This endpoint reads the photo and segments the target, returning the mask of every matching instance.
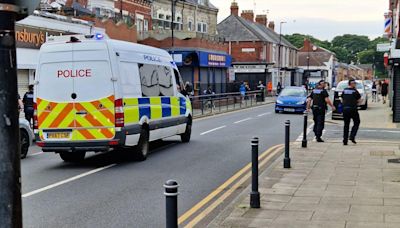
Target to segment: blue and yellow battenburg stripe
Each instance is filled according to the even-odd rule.
[[[151,120],[155,120],[170,117],[175,117],[184,116],[187,110],[191,110],[191,102],[185,98],[175,97],[151,97],[147,98],[125,98],[124,101],[125,124],[135,123],[139,122],[141,118],[145,116]]]

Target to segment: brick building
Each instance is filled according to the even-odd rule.
[[[231,65],[231,58],[227,53],[228,45],[224,43],[222,38],[218,36],[216,31],[218,9],[208,0],[199,1],[195,0],[177,1],[175,8],[175,17],[172,24],[172,8],[170,0],[154,0],[152,6],[152,29],[139,35],[139,43],[166,49],[173,55],[174,59],[180,70],[183,80],[192,84],[196,95],[199,95],[210,86],[215,93],[223,93],[229,91],[227,84],[228,78],[228,70]],[[174,29],[174,39],[172,39],[172,25]]]
[[[221,22],[217,27],[219,35],[223,36],[228,45],[228,52],[233,58],[234,77],[231,79],[237,81],[248,81],[251,87],[255,90],[258,81],[268,82],[272,82],[274,89],[279,81],[285,86],[301,84],[301,77],[297,69],[297,49],[289,42],[275,32],[275,24],[272,20],[270,23],[266,15],[259,15],[255,16],[253,10],[244,10],[239,17],[239,6],[235,1],[231,5],[231,15]]]
[[[337,70],[338,64],[336,54],[324,48],[318,46],[312,43],[309,39],[305,39],[304,42],[303,47],[299,49],[298,57],[299,59],[299,67],[304,70],[303,81],[309,83],[314,84],[320,80],[326,80],[331,86],[335,86],[337,83]]]

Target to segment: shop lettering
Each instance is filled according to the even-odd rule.
[[[154,56],[144,55],[144,60],[148,61],[157,62],[161,62],[161,59],[158,57]]]
[[[20,30],[22,31],[16,31],[16,40],[20,42],[29,43],[37,47],[40,47],[44,42],[45,44],[46,39],[45,32],[44,34],[41,30],[37,33],[31,32],[29,32],[25,29]]]
[[[92,77],[92,70],[90,69],[82,69],[78,70],[58,70],[57,73],[57,78],[79,78]]]

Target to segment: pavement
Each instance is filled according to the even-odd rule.
[[[292,169],[283,169],[282,156],[259,176],[260,181],[261,209],[253,209],[249,207],[249,188],[246,184],[242,186],[244,191],[238,196],[210,223],[207,227],[303,227],[338,227],[342,228],[369,227],[400,227],[400,153],[399,130],[396,125],[391,123],[389,108],[385,105],[372,103],[369,110],[360,112],[362,123],[357,145],[343,146],[341,142],[341,131],[343,123],[339,121],[328,121],[324,137],[328,142],[321,144],[310,140],[307,148],[301,148],[300,142],[293,142],[290,148],[292,165]]]
[[[163,185],[167,179],[176,179],[180,185],[179,206],[179,217],[191,210],[195,215],[206,208],[194,208],[197,204],[208,196],[235,173],[247,166],[250,160],[250,140],[256,136],[260,138],[260,150],[263,151],[283,142],[284,121],[288,119],[292,121],[293,141],[301,133],[302,115],[286,114],[274,114],[274,105],[265,105],[195,120],[193,125],[192,140],[189,144],[180,143],[179,138],[175,137],[151,144],[151,153],[145,162],[136,162],[127,154],[114,152],[95,154],[89,154],[84,162],[77,164],[69,164],[62,161],[57,154],[41,152],[39,147],[31,147],[27,158],[21,161],[23,206],[23,219],[24,227],[156,227],[165,227],[165,201]],[[181,219],[181,227],[190,222],[191,217],[185,220]],[[211,216],[209,220],[215,218]]]

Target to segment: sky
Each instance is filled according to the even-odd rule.
[[[288,34],[299,33],[312,35],[318,39],[327,40],[332,40],[336,35],[351,34],[366,35],[371,38],[375,38],[383,35],[384,14],[388,9],[388,0],[237,0],[239,7],[239,11],[246,10],[255,10],[255,14],[268,14],[268,20],[275,21],[277,31],[279,31],[279,25],[281,21],[288,22],[282,26],[282,34]],[[230,5],[233,0],[210,0],[212,4],[219,8],[218,23],[230,15]]]

